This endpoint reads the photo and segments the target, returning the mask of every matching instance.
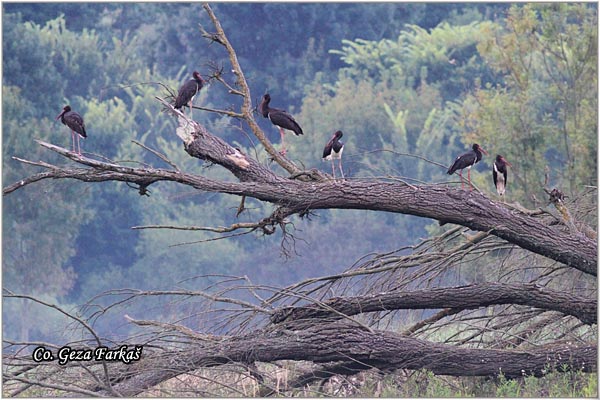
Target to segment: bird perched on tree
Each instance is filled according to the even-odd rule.
[[[333,176],[335,180],[335,176],[334,159],[339,159],[339,168],[343,179],[345,179],[342,167],[342,154],[344,147],[344,143],[340,139],[343,135],[342,131],[338,130],[334,134],[325,147],[323,151],[323,160],[331,160],[332,170]]]
[[[269,118],[272,124],[278,127],[280,132],[282,145],[281,153],[285,156],[286,150],[284,140],[284,130],[292,131],[296,135],[303,135],[302,129],[292,116],[284,110],[269,107],[269,105],[271,98],[267,92],[263,97],[258,109],[264,118]]]
[[[497,155],[495,160],[493,164],[493,176],[494,184],[497,190],[497,193],[502,197],[505,193],[507,182],[507,166],[513,166],[501,155]]]
[[[460,175],[461,183],[461,188],[465,187],[464,186],[462,174],[462,169],[467,168],[468,170],[468,178],[469,184],[472,188],[472,185],[470,179],[470,168],[482,159],[482,152],[487,155],[489,154],[476,143],[472,145],[472,150],[457,157],[452,165],[447,172],[450,176],[451,175],[458,170]]]
[[[193,107],[192,107],[194,98],[196,95],[202,88],[205,82],[204,80],[197,71],[193,71],[193,78],[184,83],[179,90],[175,103],[175,109],[179,109],[187,105],[190,109],[190,116],[194,115],[193,114]]]
[[[86,138],[87,134],[85,128],[84,120],[80,114],[74,111],[72,111],[70,105],[64,106],[62,111],[56,118],[57,121],[60,117],[62,123],[70,128],[72,137],[72,147],[74,152],[76,150],[75,145],[75,141],[77,141],[77,153],[81,156],[81,150],[79,140],[79,136]]]

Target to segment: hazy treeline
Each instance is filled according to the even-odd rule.
[[[291,111],[303,127],[305,136],[288,138],[289,157],[308,168],[331,169],[320,159],[322,148],[333,132],[339,129],[345,133],[344,163],[347,177],[395,176],[417,184],[449,181],[445,167],[474,141],[490,152],[472,175],[475,185],[494,197],[490,163],[500,153],[514,165],[509,174],[508,199],[531,207],[544,200],[543,184],[547,173],[551,184],[570,194],[596,183],[597,117],[597,13],[596,4],[427,4],[411,3],[214,4],[241,63],[256,101],[269,90],[273,106]],[[149,198],[124,184],[87,185],[77,182],[43,182],[3,198],[3,287],[15,292],[33,294],[69,308],[109,288],[194,288],[218,279],[204,275],[246,275],[255,282],[278,285],[347,268],[366,253],[395,250],[441,228],[422,218],[339,210],[296,221],[291,258],[282,257],[280,236],[248,236],[199,244],[180,244],[210,239],[213,234],[166,230],[131,230],[132,226],[156,224],[214,226],[254,220],[266,214],[259,203],[248,202],[249,210],[236,219],[237,198],[187,191],[164,184],[152,185]],[[161,113],[155,96],[166,97],[196,70],[206,77],[228,63],[223,50],[200,36],[199,24],[211,28],[199,4],[157,3],[3,4],[3,186],[30,174],[31,168],[11,160],[11,156],[58,161],[34,143],[35,138],[70,147],[69,129],[53,119],[67,103],[84,116],[89,138],[82,143],[83,151],[114,160],[169,166],[131,141],[157,149],[187,172],[224,177],[228,172],[201,164],[187,155],[174,132],[175,121]],[[12,301],[4,304],[4,335],[19,340],[54,337],[64,330],[64,320],[26,302]],[[252,142],[240,122],[196,109],[193,116],[230,143],[268,163],[265,153]],[[195,104],[224,110],[239,103],[221,85],[209,84]],[[259,122],[276,145],[280,135],[266,120]],[[141,318],[144,312],[169,313],[169,308],[157,303],[155,310],[137,310]],[[233,84],[235,78],[224,68],[223,77]]]

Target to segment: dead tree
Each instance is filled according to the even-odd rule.
[[[212,110],[244,121],[284,173],[275,173],[252,156],[236,149],[160,98],[168,117],[178,118],[177,134],[190,156],[224,167],[238,180],[234,182],[219,181],[172,168],[131,167],[81,156],[40,140],[39,145],[70,160],[77,166],[57,165],[13,157],[18,161],[45,169],[2,189],[5,196],[43,179],[74,179],[86,182],[118,181],[136,185],[142,195],[155,182],[166,181],[204,191],[256,199],[273,205],[273,213],[254,223],[242,223],[223,228],[198,228],[218,232],[261,232],[272,235],[279,228],[284,236],[290,218],[325,209],[373,210],[420,216],[456,226],[407,250],[372,256],[336,275],[314,278],[282,289],[253,285],[247,277],[238,277],[233,287],[246,292],[253,302],[225,295],[231,290],[148,292],[133,289],[101,294],[120,298],[101,312],[93,311],[91,303],[82,307],[82,317],[60,310],[88,332],[76,346],[98,347],[112,339],[99,337],[88,322],[148,296],[203,300],[208,308],[226,304],[211,331],[200,332],[173,321],[139,320],[124,314],[128,321],[145,330],[129,342],[145,346],[142,359],[129,364],[82,360],[64,365],[32,362],[28,344],[5,342],[3,378],[6,394],[15,396],[32,387],[76,395],[132,396],[147,393],[173,379],[196,377],[207,386],[226,385],[216,375],[230,372],[256,382],[260,396],[300,387],[336,374],[351,375],[370,368],[385,371],[429,369],[437,374],[459,376],[540,376],[555,368],[596,371],[597,348],[593,326],[597,324],[596,276],[597,244],[594,237],[573,229],[577,215],[570,214],[568,222],[544,210],[526,210],[494,201],[478,191],[467,191],[438,184],[413,185],[396,179],[352,179],[337,182],[321,171],[303,170],[276,151],[254,120],[252,98],[234,50],[209,5],[203,5],[215,27],[215,33],[203,32],[206,38],[225,47],[236,77],[232,85],[216,73],[214,78],[244,100],[240,112]],[[504,251],[503,262],[509,265],[495,281],[448,287],[436,286],[442,275],[494,251]],[[285,360],[308,363],[308,370],[289,380],[283,389],[269,377],[269,365]],[[417,320],[402,331],[393,328],[410,314],[406,310],[434,310],[434,315]],[[568,292],[560,285],[561,279],[576,277],[583,283],[580,292]],[[465,326],[453,334],[439,334],[447,326]],[[546,334],[559,328],[563,338],[548,340]],[[18,293],[4,292],[5,298],[24,298]],[[241,386],[229,385],[228,390],[243,394]],[[480,232],[468,237],[468,230]]]

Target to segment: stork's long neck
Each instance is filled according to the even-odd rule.
[[[263,116],[265,118],[267,118],[269,113],[271,112],[271,110],[269,106],[269,101],[264,101],[260,104],[259,111]]]

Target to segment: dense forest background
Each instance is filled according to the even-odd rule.
[[[543,186],[558,187],[571,197],[597,183],[597,4],[426,3],[217,4],[212,5],[237,52],[257,104],[263,93],[270,92],[273,106],[291,111],[304,129],[305,136],[287,138],[288,156],[309,168],[331,169],[320,158],[323,146],[336,129],[344,131],[344,163],[347,177],[389,176],[415,182],[449,182],[444,167],[476,141],[491,153],[472,171],[475,185],[491,197],[496,195],[490,174],[494,155],[503,154],[511,163],[507,200],[530,208],[545,204]],[[397,250],[443,229],[423,218],[362,211],[321,211],[307,219],[294,219],[296,242],[282,244],[280,236],[247,236],[207,242],[214,234],[167,230],[131,230],[135,225],[228,225],[236,221],[253,221],[266,213],[259,202],[246,204],[249,210],[236,219],[237,197],[192,192],[166,184],[153,185],[148,197],[120,182],[89,186],[72,180],[31,185],[3,199],[3,288],[71,308],[109,289],[132,288],[148,290],[205,287],[225,276],[245,276],[256,284],[277,286],[346,269],[366,254]],[[228,63],[222,49],[201,37],[199,25],[210,27],[199,3],[4,3],[3,8],[3,186],[31,174],[32,168],[10,159],[14,156],[35,159],[44,151],[33,141],[38,138],[69,148],[69,130],[54,118],[66,103],[84,116],[89,137],[82,143],[83,151],[96,157],[162,166],[166,165],[132,141],[158,149],[189,172],[224,178],[227,174],[189,157],[174,134],[175,122],[163,114],[155,96],[166,97],[196,70],[206,77]],[[3,306],[3,335],[17,341],[68,339],[63,317],[25,301],[10,299]],[[214,113],[195,110],[194,117],[228,142],[252,154],[254,144],[240,122]],[[205,108],[227,109],[238,103],[222,86],[209,84],[195,102]],[[154,307],[130,311],[140,318],[176,312],[158,299]],[[127,335],[129,327],[124,319],[102,320],[108,325],[95,328]],[[263,118],[259,121],[274,143],[279,143],[278,132]],[[483,279],[481,271],[459,277],[463,283]],[[267,165],[269,157],[257,146],[258,158]],[[224,79],[233,81],[230,71],[224,70]],[[54,161],[45,151],[43,159]]]

